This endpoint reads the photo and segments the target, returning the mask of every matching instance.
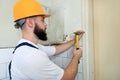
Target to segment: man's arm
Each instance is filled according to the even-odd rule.
[[[78,71],[78,66],[79,60],[82,56],[82,52],[81,48],[77,49],[75,48],[73,52],[73,57],[71,61],[67,67],[64,71],[64,74],[61,80],[74,80]],[[64,44],[57,47],[58,51],[58,53],[56,50],[57,54],[58,54],[67,49],[71,47],[75,42],[74,38],[73,40],[70,41]],[[79,37],[79,41],[80,39],[83,35],[85,32],[82,30],[78,31],[80,32]],[[63,48],[58,48],[61,47]],[[62,50],[59,50],[60,49]]]
[[[68,49],[75,44],[75,39],[73,39],[65,43],[55,46],[56,50],[55,55],[57,55]],[[76,32],[80,32],[79,37],[79,41],[85,32],[83,30],[79,30],[79,31]]]
[[[56,50],[55,56],[56,55],[57,55],[70,48],[70,47],[74,45],[75,41],[74,39],[72,40],[71,40],[65,43],[55,46]]]
[[[76,75],[78,71],[78,62],[79,60],[82,56],[82,51],[80,47],[79,50],[77,50],[75,49],[73,53],[74,54],[72,59],[68,66],[67,67],[64,71],[64,74],[61,80],[74,80]]]

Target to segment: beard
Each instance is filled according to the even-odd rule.
[[[47,35],[45,31],[39,28],[37,24],[35,24],[34,34],[35,32],[35,34],[40,40],[45,41],[47,40]]]

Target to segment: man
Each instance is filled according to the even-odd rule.
[[[44,46],[40,44],[39,45],[39,40],[47,41],[46,27],[47,25],[44,21],[45,18],[50,16],[49,14],[45,14],[43,10],[41,5],[35,0],[19,0],[14,7],[14,21],[16,22],[15,27],[17,28],[21,28],[22,34],[22,38],[17,45],[13,53],[14,55],[12,60],[11,63],[10,74],[11,72],[11,80],[74,80],[78,70],[78,62],[82,55],[82,53],[81,49],[78,50],[74,49],[73,53],[73,57],[71,61],[65,70],[62,69],[52,62],[49,58],[49,56],[57,55],[74,45],[75,41],[74,39],[67,42],[63,44],[56,46]],[[79,38],[81,38],[84,32],[84,31],[80,30],[81,34],[80,33]]]

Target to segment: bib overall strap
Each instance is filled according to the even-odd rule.
[[[38,49],[37,47],[27,42],[23,42],[23,43],[18,44],[15,48],[13,52],[13,55],[15,53],[16,49],[17,49],[22,46],[28,46],[33,48]],[[12,61],[11,60],[8,67],[9,71],[10,80],[12,80],[11,73],[11,65]]]

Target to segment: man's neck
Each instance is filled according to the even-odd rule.
[[[34,34],[23,34],[22,38],[30,41],[35,44],[38,44],[39,40],[37,37],[36,38]]]

